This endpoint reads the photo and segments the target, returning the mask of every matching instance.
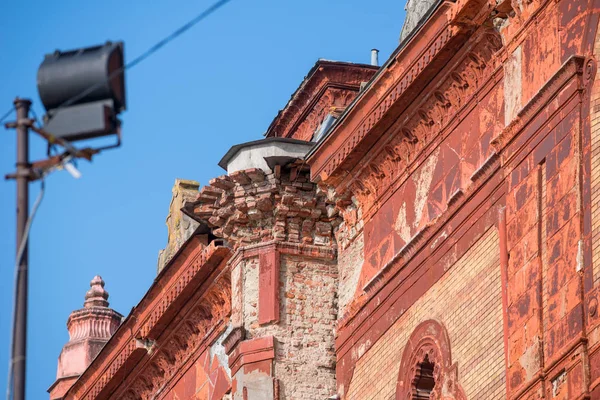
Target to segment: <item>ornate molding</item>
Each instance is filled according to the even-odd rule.
[[[214,268],[230,255],[230,251],[226,248],[222,246],[222,242],[218,241],[213,241],[193,258],[187,267],[185,272],[181,274],[177,280],[171,284],[167,290],[162,295],[160,301],[155,304],[149,315],[139,329],[139,336],[144,337],[153,337],[160,333],[153,331],[161,317],[165,315],[166,311],[175,303],[175,301],[202,269]]]
[[[381,121],[387,112],[397,100],[403,96],[423,71],[442,51],[450,41],[461,30],[447,22],[434,34],[435,38],[421,54],[415,58],[402,74],[393,82],[389,82],[395,77],[389,72],[382,74],[381,78],[375,82],[370,90],[376,96],[381,93],[377,102],[369,111],[365,113],[361,120],[347,136],[340,147],[332,151],[327,157],[327,161],[312,172],[314,176],[320,176],[323,181],[327,181],[337,170],[347,158],[351,152],[355,150],[376,124]],[[394,68],[400,68],[396,64]],[[335,135],[335,131],[330,134]]]
[[[365,293],[348,305],[347,312],[340,318],[338,325],[340,329],[350,324],[355,318],[363,307],[384,287],[395,272],[402,268],[419,249],[432,238],[432,234],[447,221],[452,210],[456,210],[476,192],[500,167],[508,162],[508,158],[504,155],[503,151],[513,138],[521,132],[550,102],[569,81],[576,75],[582,77],[578,89],[583,92],[595,73],[595,64],[593,60],[578,56],[573,56],[567,61],[538,93],[521,111],[513,122],[504,129],[500,135],[493,139],[491,143],[495,151],[471,176],[473,184],[466,188],[460,197],[448,205],[448,209],[420,231],[386,264],[381,269],[367,284],[364,289]]]
[[[457,116],[470,107],[477,94],[486,88],[502,66],[498,51],[501,47],[500,36],[492,29],[482,29],[473,35],[470,47],[445,75],[440,78],[436,86],[423,96],[421,101],[402,114],[395,126],[389,129],[390,134],[385,136],[369,151],[369,155],[356,163],[357,167],[333,186],[328,186],[328,180],[319,183],[328,190],[337,193],[337,206],[344,221],[335,235],[342,248],[347,247],[356,235],[361,232],[364,224],[378,209],[384,202],[385,196],[399,187],[420,166],[420,161],[433,143],[441,140],[440,134],[455,123]],[[457,193],[448,206],[456,202],[462,193]],[[481,174],[487,167],[482,166]],[[475,175],[472,180],[478,179]]]
[[[432,377],[435,383],[428,398],[437,400],[445,399],[466,400],[466,395],[458,381],[457,365],[452,363],[449,337],[445,328],[440,322],[433,320],[428,320],[421,323],[412,333],[404,349],[400,366],[395,397],[398,400],[407,400],[418,398],[417,387],[422,365],[426,362],[433,365]]]
[[[211,180],[210,185],[203,188],[195,202],[186,204],[186,211],[196,219],[205,223],[213,230],[213,234],[226,240],[231,247],[236,250],[252,245],[273,241],[318,246],[326,248],[335,247],[333,229],[340,221],[333,200],[309,181],[308,172],[304,163],[297,162],[291,166],[283,169],[277,166],[274,173],[266,174],[260,169],[249,169],[222,176]]]
[[[84,308],[72,312],[67,321],[67,327],[70,337],[69,343],[86,339],[99,339],[108,341],[120,325],[123,316],[109,307],[108,299],[109,295],[104,288],[105,284],[104,280],[99,276],[95,276],[90,283],[90,287],[85,296]]]
[[[275,358],[274,337],[270,336],[261,337],[240,342],[238,346],[234,349],[229,357],[229,364],[232,372],[232,376],[236,374],[238,370],[247,364],[254,363],[266,360],[271,360]]]
[[[85,385],[83,390],[76,388],[77,382],[74,386],[74,392],[70,391],[67,393],[73,393],[73,397],[88,400],[96,399],[101,392],[107,385],[109,382],[124,365],[137,348],[136,343],[132,340],[127,343],[127,345],[120,349],[118,353],[110,363],[110,364],[94,383],[92,383],[88,390]],[[80,378],[78,382],[83,382],[84,379]],[[79,396],[79,391],[84,392]],[[94,364],[92,362],[91,368]]]
[[[583,71],[583,83],[582,81],[583,88],[586,92],[590,91],[593,84],[594,84],[594,80],[597,70],[597,62],[594,57],[590,57],[585,60]]]
[[[150,351],[154,367],[147,370],[156,371],[157,376],[170,376],[168,364],[183,363],[181,349],[190,348],[204,342],[192,342],[188,340],[202,340],[208,331],[202,326],[220,326],[217,321],[223,321],[231,310],[230,297],[223,297],[225,293],[230,293],[230,286],[227,273],[215,280],[215,273],[223,269],[230,255],[230,250],[213,242],[209,246],[203,247],[192,237],[157,277],[159,284],[155,283],[142,300],[127,318],[104,348],[67,394],[75,398],[94,399],[107,390],[111,392],[119,387],[125,377],[131,377],[146,353]],[[196,307],[186,315],[186,320],[178,324],[175,329],[169,326],[173,316],[171,311],[175,306],[179,313],[190,298],[196,298]],[[145,378],[135,382],[136,393],[145,393],[148,379]],[[154,342],[154,346],[147,348],[140,348],[138,339],[145,343]],[[118,382],[113,380],[118,374]]]
[[[69,343],[86,339],[103,339],[107,341],[117,329],[122,319],[122,315],[115,311],[109,308],[99,308],[95,307],[90,309],[86,308],[72,312],[68,320],[67,325],[70,336]]]
[[[343,109],[347,107],[357,95],[359,90],[359,84],[351,87],[340,87],[328,84],[323,88],[322,93],[318,94],[313,105],[305,111],[303,117],[297,120],[294,124],[288,131],[287,137],[293,137],[300,140],[311,141],[313,135],[323,122],[324,119],[331,109]]]
[[[356,197],[366,219],[376,211],[377,206],[381,204],[380,200],[391,187],[398,187],[418,166],[416,162],[445,129],[452,124],[460,113],[486,84],[501,65],[497,52],[501,47],[500,36],[493,30],[482,29],[475,34],[471,49],[464,52],[463,56],[444,76],[440,77],[436,86],[423,96],[420,102],[404,113],[388,135],[378,143],[367,159],[363,159],[358,170],[344,180],[339,186],[341,191],[348,190]]]
[[[149,351],[149,359],[140,370],[135,378],[121,385],[124,389],[119,398],[134,400],[152,398],[172,381],[175,375],[185,370],[184,366],[188,361],[213,342],[215,338],[215,333],[219,334],[225,326],[231,311],[231,282],[229,273],[224,273],[211,287],[175,328],[169,331],[166,337],[158,339],[154,348]]]
[[[550,115],[561,110],[561,103],[571,101],[573,95],[579,90],[581,96],[585,94],[586,82],[589,82],[595,72],[593,63],[582,57],[572,57],[556,73],[532,100],[523,108],[516,120],[508,126],[494,141],[494,146],[496,150],[471,177],[473,184],[467,187],[464,194],[452,204],[450,209],[443,213],[435,220],[430,223],[426,234],[421,236],[417,243],[409,242],[413,249],[404,255],[400,253],[395,255],[368,284],[364,295],[348,306],[348,312],[338,322],[339,332],[349,328],[349,332],[359,331],[365,324],[372,323],[362,311],[367,307],[385,303],[377,297],[398,271],[406,265],[414,254],[434,239],[433,233],[446,223],[450,214],[467,201],[491,179],[502,179],[497,173],[501,165],[505,165],[516,155],[507,152],[507,147],[517,135],[523,135],[524,131],[537,115],[547,109]],[[346,349],[350,344],[349,335],[345,335],[337,344],[338,349]],[[580,80],[571,85],[570,91],[563,91],[567,84],[577,75]],[[559,93],[564,93],[564,98],[554,104],[553,100]],[[436,241],[432,246],[439,246],[444,242]],[[532,132],[525,136],[523,140],[527,140]]]
[[[284,109],[280,111],[267,130],[266,136],[291,137],[297,130],[301,130],[306,137],[306,133],[301,125],[316,118],[316,114],[323,113],[324,108],[333,106],[344,107],[350,103],[358,93],[361,82],[369,81],[379,68],[375,66],[323,60],[319,60],[315,64],[295,93],[291,97]],[[324,99],[329,93],[335,93],[332,98]]]
[[[226,355],[230,355],[231,353],[239,343],[245,339],[246,333],[244,326],[240,326],[232,329],[230,333],[224,338],[223,343]]]

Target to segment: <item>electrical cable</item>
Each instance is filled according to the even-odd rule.
[[[30,111],[33,115],[33,118],[36,123],[41,127],[42,126],[39,121],[38,117],[34,109],[33,108],[32,106],[30,109]]]
[[[45,174],[43,174],[41,180],[41,187],[25,226],[22,239],[19,247],[17,253],[15,266],[14,289],[16,291],[20,269],[20,265],[27,245],[30,228],[34,218],[43,198],[45,190],[45,182],[44,178]],[[14,368],[14,363],[16,360],[11,357],[9,360],[9,367],[7,387],[6,398],[7,400],[11,400],[12,394],[12,383]],[[9,354],[13,354],[13,349],[15,332],[14,331],[15,325],[13,321],[13,330],[12,330],[9,342]],[[12,319],[14,321],[16,310],[16,296],[13,296]]]
[[[0,116],[0,124],[11,115],[15,108],[13,105],[1,118]]]
[[[106,81],[109,81],[124,71],[132,68],[140,63],[155,53],[167,44],[175,39],[206,18],[231,1],[232,0],[219,0],[206,9],[188,22],[180,27],[152,46],[143,53],[122,67],[114,71],[103,81],[91,86],[79,94],[72,97],[61,104],[56,109],[52,110],[55,111],[68,106],[78,101],[94,91],[99,87],[103,86]]]
[[[140,63],[155,53],[167,44],[175,39],[212,14],[232,0],[219,0],[206,9],[191,20],[177,29],[155,44],[133,60],[122,67],[114,71],[103,81],[91,86],[87,89],[65,101],[56,108],[55,111],[68,106],[83,98],[101,86],[107,81],[113,78],[124,71],[132,68]],[[0,118],[0,123],[7,119],[14,110],[14,105],[4,114]]]
[[[133,60],[112,73],[103,81],[91,86],[79,94],[74,96],[58,106],[55,110],[57,110],[68,106],[83,98],[108,81],[124,71],[132,68],[144,61],[163,47],[178,37],[231,1],[232,0],[219,0],[189,21],[155,44]],[[39,206],[43,198],[45,187],[44,177],[50,171],[42,172],[40,191],[31,211],[31,213],[27,221],[16,259],[14,288],[16,289],[18,280],[19,266],[25,250],[31,224]],[[12,390],[13,369],[15,360],[10,357],[6,397],[7,400],[11,400]],[[0,124],[11,115],[15,108],[13,105],[0,119]],[[14,323],[11,334],[9,351],[11,355],[14,341]],[[16,309],[16,297],[13,301],[12,318],[14,321]],[[40,125],[37,116],[33,110],[31,110],[37,124]]]

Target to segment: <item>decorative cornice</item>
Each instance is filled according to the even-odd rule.
[[[498,51],[501,47],[500,38],[494,30],[481,29],[474,33],[469,44],[456,54],[456,59],[450,63],[446,73],[436,79],[436,84],[401,115],[391,133],[381,138],[345,177],[333,181],[337,183],[335,190],[341,200],[336,203],[345,221],[337,232],[337,239],[344,249],[362,229],[365,222],[369,220],[393,193],[417,170],[428,155],[474,105],[477,98],[488,90],[500,78],[502,71]],[[456,203],[464,194],[462,190],[453,194],[448,201],[448,208]],[[488,163],[484,163],[471,179],[475,180],[486,171]],[[411,248],[412,239],[405,249]]]
[[[516,118],[494,141],[494,148],[497,152],[492,154],[471,176],[473,183],[465,189],[464,193],[450,205],[448,209],[427,225],[425,232],[415,235],[411,241],[383,267],[381,271],[365,286],[366,293],[348,306],[348,311],[340,320],[338,324],[339,332],[355,332],[362,331],[364,324],[373,323],[363,311],[368,306],[384,307],[387,299],[377,298],[397,274],[427,245],[431,243],[431,252],[440,247],[442,242],[432,242],[435,233],[448,222],[450,218],[488,183],[498,186],[503,178],[496,172],[516,155],[507,152],[507,147],[517,135],[521,135],[537,115],[547,109],[550,114],[560,112],[561,106],[570,100],[572,95],[578,91],[582,97],[585,93],[595,72],[595,64],[593,60],[574,55],[563,65],[540,91],[523,109]],[[359,339],[351,335],[344,334],[344,338],[337,341],[337,349],[344,354],[348,351],[348,347]],[[574,77],[579,77],[578,83],[568,91],[563,90]],[[563,91],[566,95],[555,105],[552,100]],[[406,251],[407,245],[411,247],[410,251]]]
[[[336,189],[340,192],[348,190],[356,197],[362,210],[363,219],[368,220],[381,204],[386,193],[400,186],[419,166],[426,153],[434,143],[441,142],[441,134],[456,124],[458,116],[470,105],[471,101],[487,84],[501,65],[496,53],[501,47],[500,37],[492,30],[483,29],[475,33],[470,45],[459,53],[460,57],[442,77],[436,78],[436,85],[421,97],[421,101],[413,105],[401,116],[390,134],[382,137],[370,151],[367,157],[363,158],[356,168],[339,183]]]
[[[303,162],[298,162],[283,169],[276,165],[274,173],[266,174],[260,169],[249,169],[222,176],[211,180],[210,185],[203,188],[195,202],[186,204],[186,212],[210,227],[215,236],[223,238],[235,250],[262,243],[274,241],[316,246],[326,248],[335,248],[333,229],[340,221],[333,200],[309,181],[308,172]]]
[[[223,297],[231,287],[227,284],[229,275],[218,272],[224,268],[230,255],[229,249],[214,242],[204,248],[196,237],[192,237],[183,246],[178,253],[163,270],[137,307],[130,314],[93,362],[67,394],[71,398],[94,399],[101,394],[112,393],[138,367],[140,362],[149,351],[157,350],[151,364],[159,367],[147,369],[169,379],[168,368],[164,362],[168,361],[170,365],[179,365],[185,361],[177,350],[185,347],[198,346],[212,326],[218,326],[218,321],[226,318],[230,311],[230,296]],[[144,387],[149,385],[148,379],[143,377],[135,383],[136,390],[145,393]],[[186,319],[173,328],[170,324],[177,313],[185,313]],[[194,321],[204,321],[205,325],[193,325]],[[180,340],[184,336],[193,342]],[[140,343],[149,344],[145,348]],[[118,382],[112,379],[118,376]]]
[[[311,141],[316,131],[320,127],[328,113],[332,113],[332,110],[343,110],[349,105],[359,92],[360,85],[350,86],[346,85],[326,84],[319,93],[316,94],[314,99],[306,110],[294,123],[288,130],[285,137],[292,137],[307,141]]]
[[[245,365],[250,363],[254,363],[266,360],[271,360],[275,358],[274,340],[273,336],[267,336],[240,342],[238,345],[229,357],[229,363],[233,377],[239,369]]]
[[[334,260],[337,255],[336,247],[328,247],[311,245],[299,243],[294,243],[272,240],[273,241],[263,242],[238,248],[233,254],[228,263],[229,265],[234,266],[238,264],[243,259],[255,257],[264,252],[268,252],[272,250],[276,250],[280,253],[326,260]]]
[[[372,135],[372,128],[381,121],[392,105],[410,89],[419,76],[430,63],[444,51],[446,46],[461,30],[451,25],[447,19],[446,14],[451,8],[450,4],[444,3],[431,18],[436,21],[437,30],[432,39],[425,48],[406,68],[397,61],[405,52],[400,52],[392,63],[388,65],[387,70],[378,77],[358,104],[355,104],[351,111],[356,117],[361,104],[372,100],[373,104],[368,111],[362,110],[360,121],[352,127],[350,132],[346,134],[343,141],[336,142],[339,147],[331,149],[335,136],[340,135],[341,126],[331,132],[320,145],[321,153],[318,149],[309,158],[309,162],[313,168],[313,177],[318,177],[324,181],[330,179],[347,160],[348,156],[360,145],[366,137]],[[318,157],[326,161],[315,160],[315,156],[322,153]],[[344,120],[350,119],[349,114]]]
[[[265,136],[291,137],[306,119],[311,119],[311,115],[321,113],[325,107],[331,107],[335,104],[344,107],[350,103],[359,91],[361,82],[369,81],[379,68],[375,66],[324,60],[318,60],[297,90],[291,97],[284,109],[280,111],[269,127]],[[323,97],[329,92],[340,96],[337,103],[333,97],[327,101]]]
[[[175,327],[170,329],[162,336],[147,350],[149,358],[144,365],[140,367],[137,375],[120,386],[124,388],[118,398],[135,400],[140,399],[150,399],[172,381],[175,375],[185,370],[184,364],[211,344],[224,329],[231,311],[231,283],[229,273],[222,275],[187,314],[183,315],[181,322]]]
[[[483,163],[483,164],[476,169],[470,176],[470,180],[474,182],[478,180],[492,169],[498,159],[498,154],[494,151]]]
[[[230,355],[231,353],[240,342],[245,339],[246,332],[244,326],[240,326],[232,329],[230,333],[224,338],[223,343],[226,355]]]
[[[483,0],[460,0],[455,2],[442,1],[417,35],[399,47],[377,75],[370,86],[358,99],[349,110],[329,133],[325,139],[310,153],[308,160],[312,169],[313,179],[324,181],[334,186],[356,165],[377,139],[386,133],[395,118],[390,118],[388,111],[393,108],[394,115],[398,115],[411,104],[425,86],[446,64],[456,53],[456,48],[460,48],[474,32],[481,29],[491,18],[492,7],[491,2]]]
[[[378,123],[396,100],[404,93],[417,78],[426,66],[441,50],[449,41],[453,34],[453,28],[448,25],[440,31],[435,40],[429,47],[427,51],[417,60],[412,65],[394,87],[382,98],[377,106],[368,114],[364,117],[362,122],[354,130],[346,141],[344,146],[333,153],[329,161],[323,169],[323,171],[315,171],[316,174],[320,174],[322,179],[325,180],[332,175],[335,171],[364,138],[374,125]]]
[[[169,286],[161,295],[161,300],[154,305],[146,319],[139,329],[139,336],[153,338],[159,336],[164,326],[158,324],[169,309],[174,309],[182,303],[179,297],[185,290],[189,291],[188,285],[193,280],[199,283],[199,271],[207,272],[203,276],[210,273],[215,268],[228,259],[231,253],[228,248],[222,247],[223,243],[219,241],[213,241],[200,252],[190,263],[185,270],[174,283]]]
[[[72,312],[67,323],[70,336],[69,343],[85,339],[101,339],[108,340],[116,330],[121,322],[122,316],[121,314],[109,308],[94,307],[92,308],[85,308]]]

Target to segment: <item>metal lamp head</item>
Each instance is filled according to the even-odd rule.
[[[62,52],[58,50],[51,54],[46,55],[38,70],[37,83],[40,98],[47,112],[44,119],[44,129],[56,136],[71,141],[93,138],[117,133],[117,115],[126,109],[123,42],[108,42],[103,45]]]

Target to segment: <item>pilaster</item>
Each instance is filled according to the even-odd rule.
[[[337,285],[336,242],[333,232],[340,222],[333,200],[309,181],[308,170],[303,161],[299,160],[283,166],[275,165],[272,174],[256,168],[238,171],[211,180],[210,185],[201,189],[197,201],[186,205],[186,212],[211,228],[213,234],[224,239],[235,252],[229,262],[232,279],[232,330],[224,342],[232,374],[232,393],[234,399],[278,399],[280,394],[285,398],[312,399],[329,397],[336,392],[335,373],[334,332],[337,313]]]

